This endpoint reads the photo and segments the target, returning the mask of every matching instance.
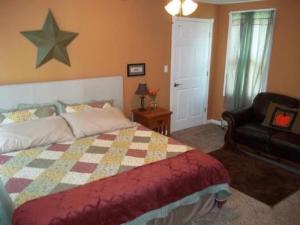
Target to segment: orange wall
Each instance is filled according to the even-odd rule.
[[[131,108],[138,106],[138,98],[133,94],[139,82],[145,79],[150,86],[160,88],[158,99],[160,106],[169,107],[169,91],[170,74],[163,74],[163,65],[170,65],[171,29],[171,17],[162,9],[168,0],[118,0],[110,1],[88,0],[84,1],[80,0],[13,0],[0,0],[0,84],[63,80],[101,76],[124,75],[124,94],[125,112],[129,115]],[[299,84],[300,80],[300,70],[298,64],[300,56],[300,25],[300,0],[268,0],[261,2],[218,6],[210,4],[200,4],[198,10],[191,16],[202,18],[215,18],[214,33],[208,115],[212,118],[219,119],[223,110],[223,98],[222,93],[224,76],[228,23],[228,12],[235,10],[240,10],[272,7],[277,8],[277,14],[268,86],[268,90],[286,94],[300,98]],[[35,29],[41,29],[50,7],[61,29],[80,33],[78,37],[69,45],[68,50],[72,66],[70,67],[53,60],[35,70],[36,48],[18,32]],[[126,64],[137,62],[145,62],[147,66],[147,73],[146,77],[127,78],[126,71]]]
[[[91,0],[29,0],[0,0],[0,84],[63,80],[101,76],[124,75],[124,95],[125,111],[128,115],[132,107],[137,107],[138,99],[134,93],[139,82],[145,79],[149,85],[160,88],[158,99],[160,106],[169,107],[169,90],[170,74],[163,74],[163,65],[170,65],[171,33],[171,17],[164,10],[165,0],[111,0],[107,1]],[[46,17],[49,8],[51,9],[58,24],[61,29],[79,33],[78,37],[69,45],[68,51],[72,66],[69,67],[59,62],[52,60],[36,70],[35,64],[37,48],[21,35],[20,31],[41,29]],[[127,78],[126,63],[138,63],[146,62],[147,72],[146,77]],[[216,16],[216,5],[200,4],[199,10],[194,14],[198,17],[209,18]]]
[[[209,118],[219,119],[224,109],[223,104],[224,100],[222,95],[223,91],[223,87],[225,64],[227,41],[227,36],[229,16],[228,14],[230,11],[265,8],[276,8],[277,10],[273,44],[267,90],[296,97],[300,99],[300,0],[268,0],[266,1],[250,3],[225,5],[219,6],[217,15],[218,21],[216,44],[217,43],[215,54],[214,65],[213,63],[214,71],[212,78],[211,91],[209,109]]]

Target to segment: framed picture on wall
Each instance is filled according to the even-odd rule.
[[[146,70],[145,63],[140,63],[136,64],[128,64],[127,67],[127,75],[128,77],[139,76],[144,76],[146,74]]]

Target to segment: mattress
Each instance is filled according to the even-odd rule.
[[[0,185],[2,190],[0,196],[1,203],[0,208],[0,213],[3,225],[10,224],[12,219],[14,210],[33,200],[41,199],[44,197],[55,195],[55,193],[67,192],[81,186],[86,186],[87,184],[130,171],[135,168],[177,156],[193,149],[193,148],[183,144],[173,139],[152,131],[140,125],[132,128],[118,130],[94,136],[78,139],[71,143],[56,144],[8,153],[4,154],[0,154],[0,176],[1,180]],[[228,188],[224,185],[223,190]]]

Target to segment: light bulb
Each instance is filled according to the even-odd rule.
[[[179,0],[172,0],[172,1],[168,3],[165,7],[165,10],[170,14],[173,16],[174,16],[180,13],[181,7],[181,1]]]
[[[191,0],[185,0],[182,4],[182,14],[185,16],[192,14],[198,7],[198,4],[194,2]]]

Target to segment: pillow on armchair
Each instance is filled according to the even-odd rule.
[[[268,108],[266,116],[262,124],[263,126],[270,127],[274,129],[282,130],[283,131],[295,133],[300,134],[300,109],[298,108],[291,108],[272,102],[271,102]]]

